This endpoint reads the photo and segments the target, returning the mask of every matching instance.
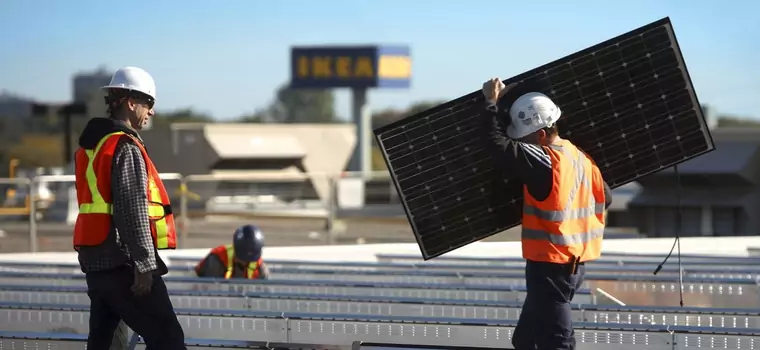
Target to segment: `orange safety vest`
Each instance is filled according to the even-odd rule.
[[[232,276],[234,268],[234,249],[232,244],[219,246],[211,250],[210,254],[216,255],[227,268],[224,278],[229,280]],[[249,262],[246,275],[247,279],[259,279],[259,267],[263,261],[261,257],[257,261]],[[202,266],[205,262],[205,259],[195,266],[196,274],[199,274]]]
[[[140,141],[133,136],[122,132],[115,132],[106,135],[100,140],[94,150],[90,149],[79,148],[75,155],[75,172],[77,195],[79,210],[74,231],[73,243],[75,250],[82,246],[97,246],[103,243],[111,230],[113,209],[112,205],[111,174],[114,153],[119,142],[126,137],[139,147],[145,162],[148,181],[147,194],[149,220],[154,244],[157,249],[176,249],[176,229],[168,195],[158,172]]]
[[[604,184],[600,171],[590,157],[568,141],[563,140],[544,148],[548,153],[552,163],[553,185],[550,195],[544,201],[537,201],[524,187],[524,203],[522,223],[522,249],[524,258],[532,261],[564,264],[570,263],[577,257],[582,262],[598,259],[601,254],[601,248],[605,224],[605,205]]]

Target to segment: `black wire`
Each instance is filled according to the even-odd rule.
[[[680,233],[682,225],[682,216],[681,193],[681,184],[680,175],[677,164],[674,167],[674,171],[676,179],[676,206],[675,239],[669,252],[661,264],[660,263],[653,273],[655,275],[660,271],[671,256],[675,248],[677,247],[677,257],[679,276],[679,302],[681,307],[684,307],[683,288],[683,275],[680,240]]]

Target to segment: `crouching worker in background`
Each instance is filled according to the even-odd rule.
[[[199,277],[213,277],[229,279],[234,278],[257,279],[267,279],[269,276],[269,271],[263,262],[262,257],[262,251],[264,244],[264,239],[263,234],[260,229],[252,225],[245,225],[240,227],[235,231],[233,239],[233,244],[223,245],[213,248],[210,252],[195,268],[196,275]]]

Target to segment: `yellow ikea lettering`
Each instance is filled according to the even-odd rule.
[[[330,57],[332,56],[299,56],[296,61],[296,70],[299,78],[329,79],[330,78],[348,79],[359,78],[374,78],[375,74],[375,69],[371,57],[362,56],[358,57],[344,56]]]
[[[359,57],[357,60],[354,71],[354,76],[364,78],[374,78],[374,68],[371,59],[367,57]]]
[[[338,77],[343,78],[350,78],[351,74],[351,66],[352,62],[351,57],[341,56],[336,59],[336,72]]]
[[[313,73],[314,77],[332,77],[331,61],[331,57],[314,57],[312,60],[312,65]]]
[[[305,78],[309,76],[309,58],[305,56],[299,56],[297,62],[297,71],[298,77],[303,78]]]

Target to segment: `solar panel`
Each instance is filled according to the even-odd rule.
[[[598,164],[607,183],[614,188],[713,150],[713,144],[668,17],[504,81],[508,85],[514,82],[536,87],[551,98],[564,112],[557,124],[561,135],[588,153]],[[512,174],[497,169],[489,151],[484,128],[484,98],[479,90],[425,111],[373,130],[423,255],[427,260],[520,224],[522,209],[522,186]]]

